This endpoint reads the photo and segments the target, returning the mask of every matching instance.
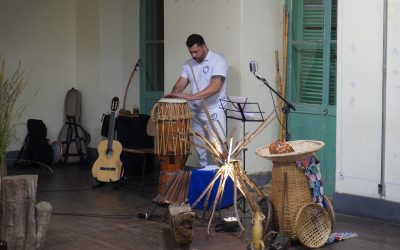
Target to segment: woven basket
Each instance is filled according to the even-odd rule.
[[[317,248],[321,247],[326,243],[331,232],[331,220],[328,214],[324,208],[320,205],[315,203],[310,203],[303,206],[299,211],[296,217],[296,229],[299,241],[305,246],[309,248]]]
[[[282,154],[270,154],[269,149],[269,145],[264,147],[258,148],[255,153],[261,157],[262,157],[270,160],[274,162],[292,162],[303,159],[312,155],[319,150],[325,145],[323,141],[303,140],[299,140],[295,141],[290,141],[286,142],[291,145],[295,152],[286,153]]]
[[[273,162],[270,196],[274,209],[274,214],[275,222],[279,229],[285,235],[293,239],[297,239],[297,235],[295,225],[296,216],[299,210],[302,206],[311,202],[312,200],[310,188],[306,177],[303,170],[299,169],[294,162],[290,163],[282,162]],[[287,193],[286,198],[284,201],[284,211],[283,222],[281,217],[282,209],[282,204],[284,184],[284,177],[286,173],[287,179]]]

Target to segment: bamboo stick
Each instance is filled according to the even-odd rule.
[[[201,100],[201,105],[207,117],[208,121],[210,124],[215,133],[218,138],[222,148],[225,153],[227,154],[227,149],[225,143],[219,133],[212,119],[204,100],[202,96],[201,94],[200,96],[200,92],[195,75],[193,69],[192,65],[190,65],[191,70],[194,80],[197,90]]]
[[[232,153],[232,157],[235,158],[247,144],[249,144],[252,140],[249,139],[254,138],[257,134],[258,134],[271,122],[270,119],[273,114],[274,114],[275,110],[275,108],[266,118],[257,128],[255,131],[250,134],[245,136],[240,140],[238,144],[235,148]]]
[[[209,198],[210,198],[212,190],[214,186],[214,184],[212,187],[208,189],[207,195],[203,204],[203,218],[206,218],[208,209]]]
[[[243,138],[241,142],[234,150],[232,154],[232,158],[236,158],[241,151],[251,142],[252,142],[257,135],[266,127],[277,117],[275,116],[271,118],[272,114],[274,114],[274,109],[262,124],[252,133],[247,137]]]
[[[245,229],[242,223],[241,223],[237,207],[237,188],[238,190],[237,183],[237,178],[233,173],[231,177],[232,178],[234,185],[234,210],[236,218],[241,229],[241,233],[239,234],[239,238],[243,237],[242,236],[245,231]]]
[[[218,187],[216,196],[214,200],[213,205],[212,211],[208,225],[208,233],[209,235],[209,230],[212,220],[216,207],[216,203],[217,205],[219,198],[220,200],[221,193],[223,192],[225,185],[225,184],[227,177],[226,173],[225,172],[222,178],[220,178],[220,182]]]
[[[275,54],[276,72],[276,80],[277,92],[281,94],[282,96],[282,90],[283,88],[280,74],[279,67],[279,57],[278,50],[275,50]],[[280,112],[278,119],[279,125],[278,136],[279,140],[283,141],[284,130],[283,123],[281,118],[282,116]],[[278,101],[278,107],[281,112],[282,112],[284,104],[283,100],[279,98]]]
[[[262,191],[247,177],[243,171],[244,170],[240,170],[239,173],[242,178],[246,184],[250,186],[257,194],[258,196],[263,197],[264,197],[264,195]]]
[[[261,210],[254,198],[251,194],[247,189],[244,182],[241,178],[238,178],[239,183],[244,187],[243,190],[246,201],[247,201],[252,212],[252,213],[257,212],[261,212]],[[240,167],[237,167],[233,169],[236,171],[236,175],[240,176],[238,172],[241,170],[237,169]]]
[[[287,76],[286,78],[287,70],[287,62],[288,32],[288,15],[287,10],[285,6],[283,6],[283,55],[283,59],[282,86],[282,94],[281,94],[284,98],[286,95],[286,84]],[[283,111],[280,115],[279,120],[280,120],[282,125],[281,124],[282,130],[281,129],[280,132],[279,139],[282,141],[286,141],[285,131],[286,127],[286,122],[285,117]],[[284,103],[283,105],[282,103],[282,109],[283,107]]]
[[[214,155],[219,156],[219,153],[218,152],[211,142],[200,133],[198,131],[194,131],[193,133],[202,139],[206,144],[206,145],[210,147],[211,150],[212,148],[212,152],[209,153],[212,153]]]
[[[210,187],[212,188],[216,180],[220,177],[221,173],[221,172],[220,168],[212,180],[203,192],[193,204],[191,207],[192,208],[194,208],[200,201],[203,197]]]
[[[219,144],[215,138],[206,126],[203,126],[204,130],[209,134],[210,138],[210,142],[213,141],[216,149],[218,153],[221,157],[221,158],[226,159],[227,155],[227,152],[226,154],[220,150],[224,150],[222,148],[222,146],[218,147]]]

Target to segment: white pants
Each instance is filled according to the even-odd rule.
[[[193,112],[193,119],[192,123],[193,123],[192,127],[193,131],[197,131],[203,135],[214,145],[214,141],[210,141],[210,138],[215,137],[218,142],[218,137],[215,135],[210,136],[203,128],[204,125],[212,134],[213,131],[205,113],[204,112],[196,113]],[[218,112],[210,112],[211,118],[214,124],[217,129],[219,134],[225,143],[226,127],[226,121],[225,114],[223,110],[222,110]],[[199,163],[201,167],[205,167],[212,164],[211,163],[215,164],[211,159],[211,155],[206,149],[199,147],[195,147],[196,149],[197,155],[199,159]],[[195,137],[194,136],[194,141],[196,145],[203,145],[204,141]]]

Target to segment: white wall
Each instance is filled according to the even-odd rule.
[[[254,1],[232,0],[223,1],[201,0],[186,1],[172,0],[165,0],[165,34],[165,91],[169,92],[179,75],[182,65],[189,57],[185,42],[187,37],[193,33],[198,33],[203,35],[209,48],[214,51],[223,55],[229,65],[227,81],[228,95],[239,95],[249,97],[251,101],[259,102],[262,110],[269,113],[273,109],[268,89],[250,73],[248,64],[250,60],[258,60],[260,72],[275,87],[275,74],[274,53],[275,49],[281,50],[281,19],[282,1]],[[270,170],[270,162],[255,155],[255,150],[260,146],[264,146],[277,138],[277,128],[275,124],[266,129],[250,146],[246,156],[246,170],[251,173]],[[240,122],[229,122],[229,129],[236,128],[236,140],[240,139],[242,135],[242,126]],[[246,123],[246,131],[253,131],[260,123]],[[196,159],[193,155],[189,160],[189,164],[196,165]]]
[[[14,71],[18,61],[22,62],[22,66],[28,73],[28,84],[17,105],[28,103],[28,107],[20,120],[25,123],[29,118],[42,119],[48,128],[48,138],[55,140],[63,124],[64,99],[66,91],[76,85],[76,20],[75,1],[56,1],[50,0],[30,1],[26,0],[12,1],[0,0],[0,53],[4,56],[9,71]],[[15,139],[8,150],[19,150],[27,131],[25,124],[17,126],[17,134]]]
[[[49,140],[56,140],[64,122],[64,101],[66,92],[73,86],[82,92],[82,116],[81,123],[90,132],[92,140],[89,146],[96,148],[100,140],[101,118],[102,114],[110,111],[111,97],[118,96],[122,104],[124,92],[130,75],[135,64],[139,57],[139,0],[101,1],[97,0],[63,1],[46,0],[30,1],[25,0],[11,1],[0,0],[0,54],[4,55],[9,70],[13,71],[18,61],[21,60],[23,68],[29,73],[29,83],[21,98],[21,103],[29,103],[28,107],[21,120],[25,123],[28,118],[42,119],[47,126]],[[132,109],[133,105],[139,103],[139,72],[134,77],[126,99],[127,108]],[[26,124],[21,124],[17,129],[16,137],[13,143],[9,146],[8,150],[19,150],[26,134]]]
[[[368,1],[356,0],[340,1],[338,11],[338,43],[337,108],[337,156],[336,179],[336,192],[352,194],[374,198],[379,198],[378,186],[380,182],[381,164],[382,102],[383,14],[383,1],[379,0]],[[389,0],[388,31],[388,63],[386,111],[387,118],[386,135],[386,176],[387,194],[386,199],[394,201],[400,201],[400,173],[397,160],[400,154],[398,143],[400,133],[397,128],[399,124],[398,108],[400,104],[399,95],[399,74],[400,70],[399,53],[399,35],[398,31],[400,18],[399,11],[400,0]]]
[[[83,115],[82,122],[88,129],[92,137],[92,143],[88,146],[96,148],[99,141],[103,139],[100,134],[101,128],[101,118],[103,113],[109,113],[111,101],[114,96],[119,96],[121,109],[123,104],[124,93],[134,66],[139,58],[139,1],[124,0],[112,1],[84,0],[86,1],[78,1],[78,23],[77,27],[78,37],[78,85],[82,93],[82,99]],[[134,104],[139,105],[139,74],[137,71],[132,79],[126,100],[126,108],[131,110]]]
[[[95,148],[100,140],[101,114],[109,112],[111,97],[118,96],[122,100],[126,85],[134,65],[139,57],[139,0],[122,0],[114,1],[98,0],[60,1],[40,0],[34,2],[21,0],[12,2],[1,0],[1,51],[9,57],[12,66],[20,58],[31,74],[31,80],[23,99],[28,100],[32,99],[32,91],[44,86],[32,102],[23,119],[34,118],[43,119],[48,127],[48,136],[52,141],[56,138],[63,124],[63,109],[65,95],[68,89],[75,87],[82,92],[82,125],[91,133],[92,141],[89,146]],[[261,1],[228,0],[224,1],[202,0],[185,1],[173,0],[165,0],[165,91],[170,91],[178,76],[182,64],[189,56],[185,43],[186,37],[192,33],[203,33],[209,48],[225,56],[229,64],[228,83],[228,94],[247,96],[249,100],[259,102],[262,111],[271,112],[272,104],[269,90],[249,72],[248,61],[257,60],[259,64],[259,71],[275,88],[275,75],[274,52],[277,48],[281,56],[282,24],[282,1],[271,0]],[[246,169],[251,173],[270,170],[271,166],[270,162],[255,155],[256,149],[269,143],[277,138],[277,122],[263,131],[249,147],[246,157]],[[136,72],[129,90],[126,108],[131,109],[133,105],[139,103],[139,72]],[[26,128],[22,126],[16,136],[21,139],[8,150],[18,150],[26,133]],[[242,135],[242,123],[229,121],[229,129],[236,128],[238,140]],[[252,132],[260,123],[246,123],[246,131]]]
[[[399,133],[400,123],[399,111],[400,103],[400,36],[398,31],[400,30],[400,0],[389,0],[388,21],[388,33],[387,64],[387,108],[386,112],[387,118],[386,135],[386,175],[385,173],[387,197],[388,199],[400,202],[400,151],[399,147],[400,137],[400,131]]]
[[[77,1],[77,24],[76,28],[77,38],[77,83],[79,91],[82,93],[82,113],[81,122],[91,135],[93,141],[92,145],[93,147],[100,137],[99,128],[100,121],[103,110],[103,105],[100,105],[102,97],[101,92],[100,58],[100,38],[101,28],[100,24],[101,16],[100,9],[101,3],[97,0]]]
[[[276,89],[275,72],[275,49],[279,52],[280,69],[282,73],[282,10],[284,1],[270,0],[258,0],[256,1],[242,1],[243,9],[243,16],[242,55],[241,73],[242,71],[241,84],[241,95],[249,97],[250,101],[259,102],[261,111],[265,112],[264,117],[270,114],[274,107],[269,89],[260,81],[255,78],[249,71],[249,62],[253,60],[257,61],[259,74],[261,75],[269,82],[270,86]],[[258,135],[257,139],[250,144],[246,153],[246,169],[249,173],[271,171],[272,167],[272,162],[256,155],[255,152],[259,147],[263,147],[278,139],[278,124],[276,119],[272,124],[265,128],[263,132]],[[246,122],[246,131],[252,132],[261,123],[256,123]],[[276,104],[277,102],[277,96],[273,95]]]

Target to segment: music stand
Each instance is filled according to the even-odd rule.
[[[232,119],[241,121],[243,125],[243,137],[246,133],[246,122],[263,122],[264,120],[263,114],[265,114],[261,110],[258,102],[249,102],[247,97],[235,96],[229,96],[225,98],[220,100],[221,105],[226,117],[226,124],[228,124],[227,120]],[[245,200],[243,196],[238,199],[239,203],[238,207],[243,213],[247,212],[245,205]],[[246,162],[245,158],[247,147],[243,151],[243,169],[246,174],[246,166],[245,168]],[[243,206],[241,209],[240,204],[242,202]]]

